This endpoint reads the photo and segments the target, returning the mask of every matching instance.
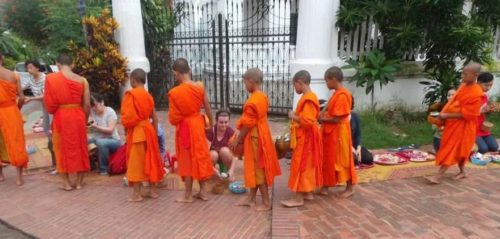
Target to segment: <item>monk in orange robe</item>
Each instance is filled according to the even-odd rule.
[[[280,202],[287,207],[296,207],[304,205],[304,199],[309,200],[313,200],[313,191],[322,186],[321,163],[323,161],[321,135],[318,121],[320,110],[320,105],[317,97],[311,90],[309,86],[311,79],[310,73],[303,70],[296,73],[293,78],[293,83],[296,93],[302,95],[298,102],[295,112],[289,111],[289,117],[292,121],[291,128],[291,147],[293,150],[288,187],[295,193],[293,198]]]
[[[62,54],[57,59],[56,63],[60,72],[48,74],[45,85],[44,103],[48,113],[53,114],[52,128],[53,138],[53,148],[56,160],[56,168],[62,178],[62,184],[59,188],[66,191],[70,191],[74,189],[81,189],[84,185],[84,173],[90,170],[90,166],[87,142],[87,132],[86,125],[90,110],[90,98],[88,82],[82,77],[74,73],[71,68],[73,62],[70,56]],[[70,182],[69,174],[77,174],[75,183]]]
[[[200,185],[200,192],[193,196],[204,201],[208,200],[206,189],[206,180],[210,179],[215,173],[213,167],[205,132],[205,128],[212,126],[212,117],[210,103],[202,85],[191,80],[191,70],[186,59],[180,58],[175,60],[173,67],[175,78],[179,85],[169,91],[168,95],[169,101],[169,112],[168,114],[170,123],[176,127],[175,147],[178,164],[178,173],[183,179],[185,183],[185,195],[181,198],[177,199],[177,202],[188,203],[193,202],[192,188],[193,180],[198,180]],[[203,106],[209,122],[207,127],[205,121],[205,117],[200,111]]]
[[[328,195],[328,187],[333,187],[338,184],[346,183],[346,190],[338,196],[345,198],[351,196],[354,192],[354,186],[357,182],[357,173],[356,175],[352,150],[352,146],[350,122],[350,117],[352,106],[352,98],[351,94],[342,84],[343,78],[343,74],[340,68],[336,67],[331,67],[325,73],[324,79],[329,90],[335,90],[328,103],[326,111],[319,117],[322,124],[323,146],[323,182],[324,186],[321,191],[321,194]]]
[[[25,146],[25,140],[22,115],[19,110],[22,106],[24,102],[24,95],[20,83],[19,76],[13,72],[2,67],[3,61],[3,56],[0,52],[0,182],[5,180],[2,168],[2,162],[9,163],[17,168],[17,177],[16,184],[20,187],[23,183],[23,177],[22,179],[23,168],[27,168],[28,158]]]
[[[244,175],[245,187],[250,189],[250,193],[243,203],[237,205],[254,207],[256,203],[256,196],[257,190],[260,190],[263,204],[255,207],[256,211],[265,211],[271,209],[271,204],[268,189],[273,183],[275,177],[282,174],[281,172],[270,130],[267,116],[269,104],[267,96],[260,90],[263,82],[263,74],[261,70],[257,68],[253,68],[246,71],[244,75],[244,83],[246,88],[250,95],[243,107],[243,113],[237,124],[239,132],[233,141],[229,145],[231,150],[235,151],[237,147],[243,146],[244,170]]]
[[[477,78],[480,72],[481,68],[480,64],[472,63],[463,68],[461,85],[453,97],[447,103],[437,118],[444,126],[444,131],[441,140],[441,144],[436,156],[436,163],[440,168],[437,175],[425,177],[431,184],[438,184],[449,167],[453,165],[458,164],[460,172],[453,178],[457,180],[466,177],[465,170],[465,164],[469,158],[475,143],[477,127],[476,119],[480,114],[480,110],[484,94],[481,87],[476,82]]]
[[[153,97],[145,90],[144,85],[146,81],[146,72],[141,69],[135,69],[130,76],[130,82],[132,89],[126,92],[121,107],[121,121],[126,130],[127,138],[127,181],[133,185],[133,191],[128,200],[130,202],[139,202],[143,200],[143,196],[153,198],[158,198],[159,196],[156,190],[157,183],[163,179],[164,175],[163,164],[161,159],[157,135],[158,123]],[[149,192],[141,193],[142,182],[150,182]]]

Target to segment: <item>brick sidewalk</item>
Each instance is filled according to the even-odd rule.
[[[338,199],[333,196],[316,196],[314,201],[306,202],[306,206],[296,209],[285,209],[279,205],[279,200],[289,197],[291,193],[283,193],[285,185],[280,185],[275,196],[271,230],[273,238],[454,238],[498,238],[500,231],[500,169],[472,171],[467,179],[457,182],[447,179],[440,185],[428,185],[422,177],[398,180],[361,184],[356,188],[357,192],[354,196],[348,199]],[[448,178],[454,174],[455,170],[450,171]],[[344,188],[334,188],[335,193]],[[287,173],[288,166],[282,169]]]
[[[175,199],[181,195],[182,191],[161,190],[159,199],[132,204],[125,201],[130,189],[120,186],[120,178],[111,177],[107,183],[90,182],[86,188],[80,191],[64,192],[57,189],[57,178],[38,172],[27,176],[25,185],[21,188],[14,186],[14,169],[10,167],[5,169],[7,181],[0,184],[0,218],[19,229],[40,238],[300,238],[488,238],[495,238],[500,232],[500,169],[471,171],[469,178],[459,182],[447,180],[441,185],[433,186],[427,185],[421,177],[364,184],[359,185],[356,195],[349,199],[341,200],[331,197],[317,196],[315,200],[298,209],[283,208],[278,202],[292,195],[287,188],[288,166],[281,159],[283,175],[277,178],[273,191],[273,208],[272,212],[258,213],[248,209],[233,206],[241,197],[236,195],[226,194],[215,196],[208,202],[197,201],[189,205],[173,203]],[[160,112],[160,118],[165,127],[168,148],[173,150],[173,128],[165,123],[166,112]],[[270,123],[273,135],[280,135],[286,126],[281,119]]]

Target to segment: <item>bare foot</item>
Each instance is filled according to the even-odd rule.
[[[269,204],[261,204],[263,205],[259,205],[255,206],[255,210],[259,212],[266,211],[272,210],[271,209],[271,205]]]
[[[175,200],[177,201],[175,202],[180,203],[191,203],[193,202],[193,198],[192,197],[188,198],[182,197]]]
[[[72,191],[73,189],[74,188],[68,185],[61,185],[59,186],[58,187],[58,188],[64,191]]]
[[[312,192],[309,192],[304,194],[304,199],[307,200],[314,200],[314,196]]]
[[[428,182],[430,184],[439,184],[440,182],[440,180],[435,176],[428,176],[424,177]]]
[[[250,207],[250,208],[254,207],[256,203],[255,202],[254,200],[244,199],[245,200],[241,200],[238,204],[237,202],[236,206],[243,206]]]
[[[143,194],[142,197],[146,197],[150,198],[155,199],[159,198],[159,194],[158,194],[155,192],[150,192]]]
[[[283,206],[288,207],[296,207],[303,206],[304,204],[303,200],[291,199],[287,199],[289,200],[282,200],[281,203]]]
[[[319,193],[320,195],[329,196],[329,189],[327,187],[323,187],[323,189],[322,187]]]
[[[24,183],[25,182],[21,179],[17,179],[19,180],[16,180],[16,185],[18,186],[22,186]]]
[[[209,199],[207,196],[201,193],[198,193],[194,195],[194,197],[203,201],[208,201]]]
[[[80,184],[77,184],[75,187],[76,190],[84,189],[83,188],[87,185],[84,183]]]
[[[130,202],[139,202],[143,201],[143,197],[142,196],[137,194],[134,194],[130,196],[127,201]]]
[[[353,195],[354,194],[354,190],[345,190],[345,191],[339,194],[338,197],[343,198],[347,198]]]
[[[458,180],[466,178],[468,176],[463,172],[461,172],[459,173],[453,177],[454,180]]]

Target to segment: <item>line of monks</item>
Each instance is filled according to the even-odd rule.
[[[329,188],[345,183],[346,189],[337,196],[345,198],[353,195],[357,177],[355,170],[351,141],[350,118],[352,102],[351,93],[342,85],[343,73],[339,67],[331,67],[325,72],[324,79],[327,88],[334,91],[326,107],[321,112],[318,98],[310,89],[311,75],[306,71],[299,71],[292,77],[295,92],[302,95],[295,110],[288,113],[291,123],[291,146],[293,150],[288,187],[294,193],[292,198],[280,202],[287,207],[303,206],[305,200],[314,200],[313,191],[328,196]],[[84,188],[84,173],[90,170],[87,146],[86,124],[90,108],[89,86],[86,79],[72,72],[72,58],[63,54],[56,59],[60,71],[47,76],[44,97],[44,103],[48,112],[54,115],[52,126],[53,140],[57,169],[62,179],[60,189],[68,191]],[[169,91],[168,96],[170,104],[168,119],[175,128],[175,148],[178,161],[178,172],[185,184],[185,194],[176,202],[189,203],[197,199],[208,200],[206,183],[214,174],[205,133],[206,124],[212,125],[211,107],[202,84],[192,81],[190,68],[186,59],[179,58],[172,64],[178,86]],[[273,185],[274,178],[282,174],[269,127],[267,115],[269,104],[268,98],[262,90],[263,74],[257,67],[246,71],[243,77],[245,87],[250,95],[243,107],[243,113],[237,124],[239,132],[232,138],[229,147],[236,155],[242,154],[244,161],[244,185],[251,191],[239,205],[251,207],[258,211],[270,210],[269,186]],[[121,120],[126,132],[128,165],[127,178],[133,189],[128,201],[139,202],[145,197],[158,198],[156,186],[164,177],[163,163],[160,156],[156,132],[158,121],[153,98],[145,89],[146,73],[141,69],[134,69],[129,76],[132,89],[126,92],[121,107]],[[439,118],[445,126],[443,137],[443,147],[438,153],[436,163],[441,166],[438,176],[428,178],[429,182],[438,183],[449,165],[459,164],[461,171],[457,178],[465,177],[464,166],[475,140],[475,120],[479,113],[482,92],[475,82],[480,70],[480,65],[472,64],[464,67],[462,83],[455,96],[444,109]],[[22,185],[22,170],[27,166],[28,156],[26,152],[22,117],[20,111],[24,98],[17,75],[1,66],[3,57],[0,53],[0,159],[18,168],[17,184]],[[193,194],[193,181],[198,181],[200,188],[199,193]],[[262,205],[256,205],[257,190],[262,194]],[[142,188],[142,182],[149,182],[150,186],[145,192]],[[0,181],[4,180],[0,166]]]

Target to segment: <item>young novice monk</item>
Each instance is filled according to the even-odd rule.
[[[328,103],[326,112],[320,116],[320,122],[322,122],[323,150],[323,187],[320,194],[328,195],[328,187],[333,187],[338,183],[347,183],[346,190],[338,196],[345,198],[354,194],[354,186],[357,182],[357,176],[355,170],[352,148],[350,121],[350,116],[352,107],[352,97],[350,92],[342,86],[343,74],[340,68],[336,67],[331,67],[326,71],[324,76],[328,89],[335,90]]]
[[[235,140],[231,141],[230,148],[234,152],[237,147],[243,145],[244,167],[244,175],[245,186],[251,190],[246,200],[237,205],[255,207],[257,189],[261,191],[263,204],[256,207],[256,211],[265,211],[271,209],[268,187],[273,184],[274,177],[281,174],[280,168],[271,135],[268,123],[267,114],[269,105],[267,96],[260,90],[263,82],[263,72],[257,68],[253,68],[246,71],[244,75],[244,83],[246,88],[250,95],[243,107],[243,113],[236,126],[240,131]]]
[[[312,200],[313,196],[312,192],[318,187],[322,187],[321,165],[322,159],[322,147],[320,129],[317,121],[320,113],[320,105],[317,97],[311,90],[309,86],[311,79],[310,73],[303,70],[296,73],[293,78],[293,83],[296,93],[302,95],[297,105],[295,112],[289,112],[289,117],[292,121],[291,130],[291,146],[293,153],[288,186],[295,194],[292,199],[281,201],[282,204],[287,207],[295,207],[304,205],[304,199]]]
[[[184,203],[189,203],[193,201],[192,188],[193,180],[198,180],[200,185],[200,193],[193,196],[205,201],[209,199],[205,190],[206,182],[215,173],[213,167],[205,132],[205,127],[212,127],[212,117],[210,103],[202,85],[191,81],[191,70],[186,59],[180,58],[175,60],[173,67],[175,78],[179,85],[170,90],[168,94],[170,106],[168,115],[170,123],[176,127],[176,138],[175,142],[176,154],[178,161],[178,172],[185,183],[185,195],[181,198],[177,199],[177,202]],[[208,118],[209,126],[206,125],[204,115],[200,113],[202,106]]]
[[[133,191],[128,200],[131,202],[138,202],[143,200],[142,196],[153,198],[158,198],[159,196],[156,191],[156,184],[163,179],[164,174],[162,161],[160,155],[158,140],[156,131],[158,122],[155,110],[154,101],[151,95],[144,88],[146,77],[145,71],[141,69],[135,69],[130,76],[130,82],[132,89],[126,92],[121,107],[121,117],[122,123],[126,130],[127,140],[127,156],[128,160],[127,167],[127,179],[133,186]],[[142,195],[141,191],[142,182],[150,182],[150,190]]]
[[[23,184],[23,180],[22,176],[23,172],[23,168],[27,168],[28,158],[25,146],[25,140],[22,116],[19,109],[22,107],[24,101],[24,97],[20,82],[19,76],[13,72],[7,69],[2,66],[3,60],[3,56],[0,52],[0,182],[5,180],[2,169],[2,162],[7,162],[17,168],[17,178],[16,183],[19,187]]]
[[[431,184],[438,184],[448,168],[454,164],[458,164],[460,171],[453,179],[461,179],[466,177],[464,166],[470,155],[474,145],[476,137],[477,125],[476,126],[477,118],[480,114],[480,110],[484,94],[480,86],[475,83],[482,67],[476,63],[472,63],[464,67],[462,74],[462,80],[461,85],[453,98],[449,100],[437,118],[444,122],[444,131],[441,140],[441,144],[436,156],[436,163],[440,168],[437,175],[425,177]]]

